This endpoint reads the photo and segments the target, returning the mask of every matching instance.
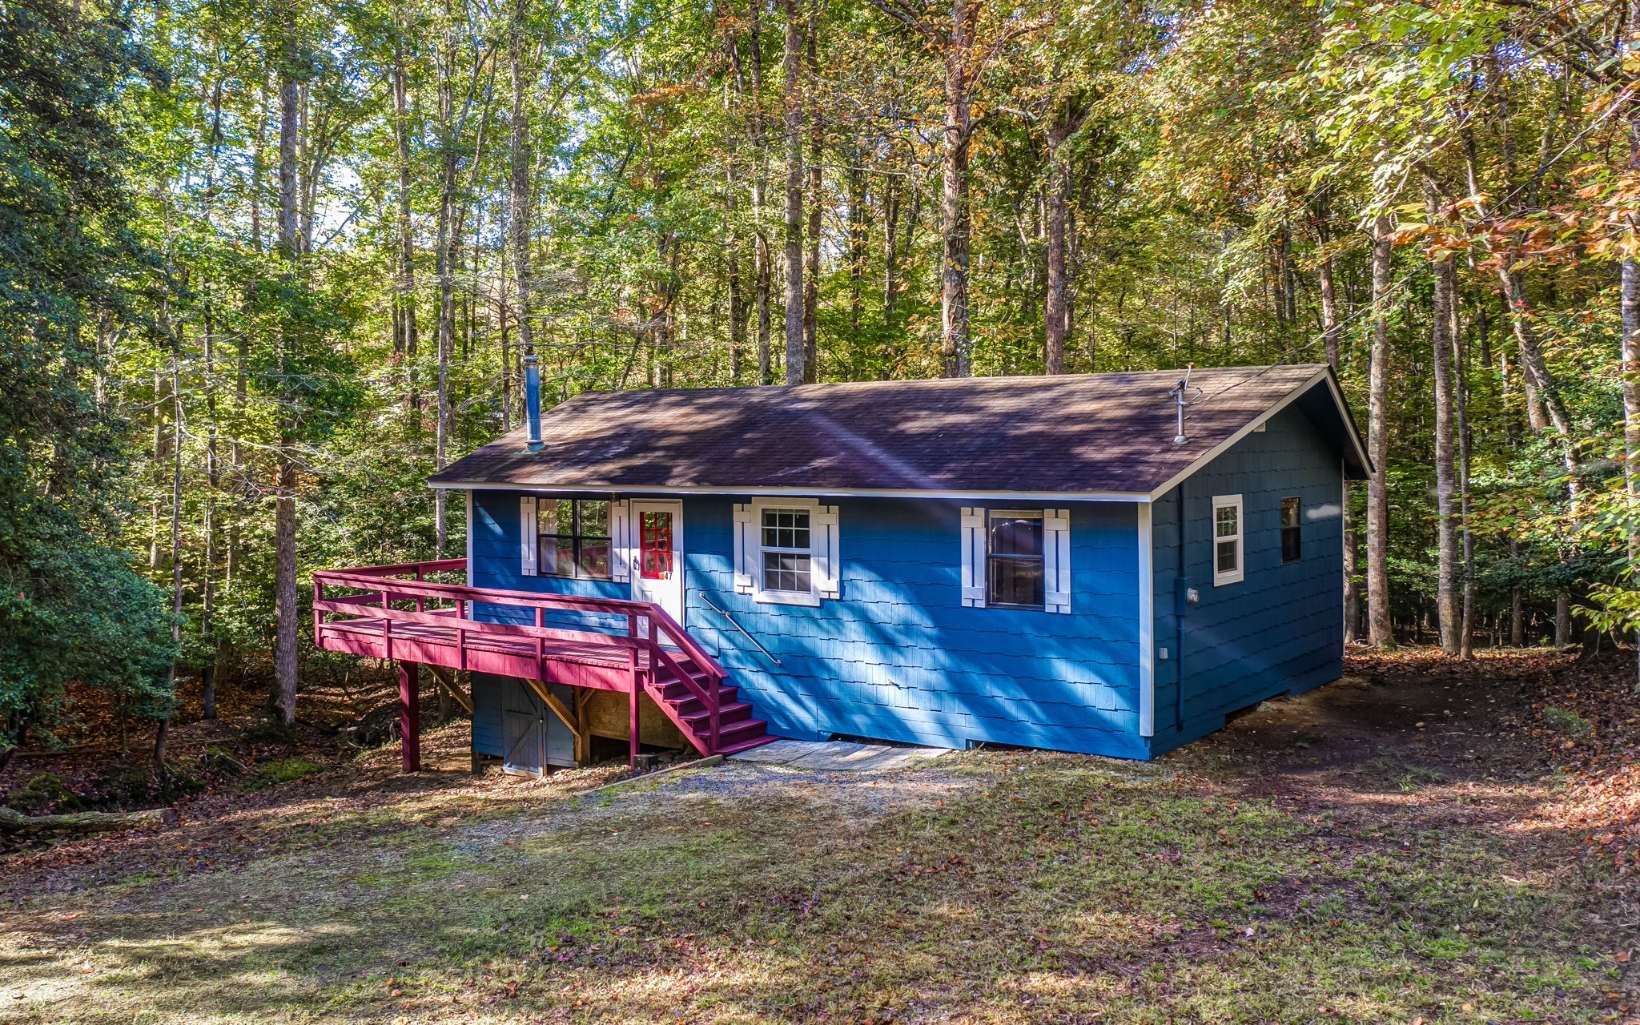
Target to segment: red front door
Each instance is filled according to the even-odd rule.
[[[633,535],[637,541],[637,571],[633,576],[633,599],[657,603],[681,625],[684,619],[683,563],[681,550],[682,508],[681,501],[632,501],[631,508]]]

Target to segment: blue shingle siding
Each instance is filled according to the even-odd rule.
[[[775,733],[819,738],[835,733],[950,746],[989,742],[1130,755],[1143,753],[1137,738],[1138,637],[1133,598],[1137,588],[1135,510],[1128,504],[1083,503],[1072,507],[1073,614],[963,607],[960,599],[960,503],[934,500],[840,499],[840,597],[815,607],[763,604],[733,590],[731,498],[698,498],[685,503],[688,628],[716,653]],[[727,612],[781,661],[778,667],[701,600],[702,596]]]
[[[1170,656],[1156,661],[1154,755],[1221,728],[1226,715],[1272,696],[1303,691],[1338,678],[1342,655],[1342,473],[1338,455],[1298,407],[1289,407],[1159,500],[1153,507],[1155,643]],[[1214,495],[1242,495],[1244,523],[1244,580],[1214,587],[1211,503]],[[1280,544],[1280,502],[1291,495],[1302,502],[1302,559],[1283,565]],[[1181,501],[1186,511],[1183,570],[1180,574],[1179,513]],[[1196,587],[1201,601],[1192,607],[1185,602],[1185,590]]]
[[[502,708],[503,704],[502,687],[514,683],[510,679],[489,674],[473,673],[471,677],[471,685],[474,708],[472,732],[472,747],[475,752],[500,758],[504,753],[503,742]]]
[[[473,497],[471,586],[477,587],[604,598],[630,598],[629,584],[606,581],[523,575],[522,569],[520,527],[520,493],[478,490]],[[566,612],[548,614],[544,619],[545,625],[576,629],[625,629],[625,623],[611,616]],[[483,620],[527,625],[533,623],[533,613],[521,607],[490,604],[475,608],[475,617]]]
[[[733,497],[686,498],[682,542],[686,590],[685,626],[722,661],[744,696],[777,735],[814,738],[836,733],[948,746],[987,742],[1144,757],[1144,745],[1137,735],[1138,696],[1137,553],[1136,512],[1126,503],[1054,503],[1072,509],[1071,552],[1073,599],[1072,614],[962,607],[960,591],[960,502],[908,499],[837,499],[840,516],[840,596],[813,607],[759,603],[733,590]],[[627,598],[628,584],[521,575],[518,493],[480,490],[474,494],[473,586]],[[778,667],[702,600],[728,612],[780,660]],[[480,609],[485,618],[514,619],[504,607]],[[587,627],[593,617],[567,616],[559,622]],[[1041,507],[1041,503],[1006,502],[1004,507]]]

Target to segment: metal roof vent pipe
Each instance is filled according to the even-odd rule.
[[[1185,433],[1185,421],[1186,409],[1189,404],[1186,397],[1190,387],[1189,382],[1193,364],[1187,364],[1185,375],[1170,390],[1169,395],[1174,399],[1176,407],[1176,432],[1174,440],[1175,445],[1184,444],[1187,440]]]
[[[532,352],[523,358],[524,365],[527,435],[527,449],[532,452],[542,450],[540,379],[537,357]]]

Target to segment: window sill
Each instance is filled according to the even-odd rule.
[[[1242,582],[1244,578],[1244,574],[1239,571],[1233,574],[1228,574],[1223,576],[1215,575],[1213,583],[1215,587],[1230,585]]]
[[[998,602],[988,601],[984,607],[989,608],[1005,610],[1035,612],[1044,612],[1049,611],[1045,605],[1028,605]]]
[[[769,604],[778,604],[817,607],[822,603],[819,595],[815,593],[757,590],[753,596],[755,602]]]
[[[566,580],[576,580],[596,582],[613,582],[613,576],[580,576],[556,574],[537,573],[529,576],[539,579]]]

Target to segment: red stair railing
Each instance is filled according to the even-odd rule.
[[[472,587],[425,580],[430,573],[465,571],[465,558],[314,572],[314,641],[322,646],[325,628],[379,625],[385,659],[394,659],[394,622],[451,630],[452,646],[450,667],[467,670],[470,655],[484,639],[532,642],[536,679],[546,681],[547,642],[571,639],[592,646],[607,646],[618,661],[623,652],[628,669],[632,711],[631,744],[634,755],[637,748],[637,695],[645,691],[703,754],[716,753],[720,734],[720,688],[728,673],[660,605],[646,602]],[[665,698],[655,672],[663,664],[707,712],[707,737],[703,742]],[[545,615],[549,610],[621,616],[626,620],[626,635],[546,627]],[[470,617],[473,603],[525,608],[533,612],[533,625],[486,622]],[[674,654],[674,649],[696,665],[711,685],[704,687]],[[326,588],[346,589],[365,593],[327,596]],[[394,602],[414,605],[414,610],[393,607]],[[645,632],[637,628],[640,617],[649,625]],[[431,609],[429,603],[448,603]]]

